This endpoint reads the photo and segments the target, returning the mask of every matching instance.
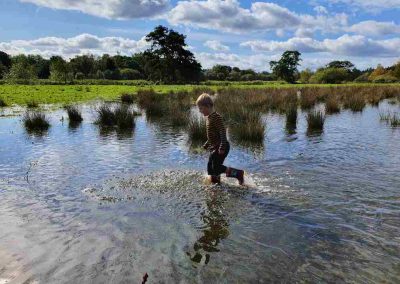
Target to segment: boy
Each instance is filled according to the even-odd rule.
[[[207,141],[202,147],[211,151],[207,167],[208,173],[211,177],[211,183],[220,183],[220,174],[225,173],[227,177],[233,177],[238,179],[240,185],[243,185],[244,181],[244,171],[224,166],[223,163],[228,154],[230,149],[230,145],[226,137],[226,132],[221,115],[214,111],[214,104],[212,99],[208,94],[204,93],[199,96],[196,102],[200,112],[206,117]]]

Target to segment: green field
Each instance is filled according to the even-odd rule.
[[[168,93],[172,91],[190,91],[196,88],[211,88],[215,90],[228,87],[239,88],[293,88],[316,87],[349,86],[384,86],[393,85],[400,86],[400,84],[357,84],[353,83],[338,85],[321,84],[317,85],[303,84],[298,84],[292,85],[279,82],[267,82],[256,84],[249,84],[245,82],[230,82],[228,85],[220,82],[215,82],[215,84],[199,85],[161,85],[145,86],[123,85],[32,85],[0,85],[0,99],[4,100],[7,105],[26,105],[27,102],[34,101],[40,104],[65,104],[77,102],[84,102],[97,99],[110,100],[118,99],[122,93],[136,94],[138,90],[151,88],[160,93]]]

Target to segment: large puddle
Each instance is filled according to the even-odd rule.
[[[19,116],[12,116],[12,109],[2,109],[4,115],[0,120],[0,283],[140,283],[145,273],[149,276],[148,283],[251,283],[304,282],[395,283],[400,281],[400,129],[391,128],[379,121],[379,113],[385,110],[399,110],[399,106],[383,103],[377,108],[367,107],[361,114],[347,111],[327,117],[323,135],[307,136],[305,114],[300,114],[296,132],[286,133],[284,116],[272,114],[266,116],[267,130],[264,144],[247,148],[234,143],[226,163],[247,170],[248,187],[240,187],[232,180],[223,179],[221,186],[210,185],[205,181],[207,154],[191,149],[185,130],[174,128],[161,120],[149,122],[142,116],[137,118],[135,130],[131,133],[103,132],[93,123],[94,115],[91,105],[83,105],[83,124],[70,128],[62,110],[49,111],[52,127],[42,136],[25,133]]]

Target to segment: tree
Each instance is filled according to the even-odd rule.
[[[300,78],[299,78],[301,83],[309,83],[310,78],[311,78],[314,73],[308,68],[300,72]]]
[[[326,65],[326,68],[342,68],[350,72],[351,72],[354,67],[354,64],[349,61],[332,61]]]
[[[68,63],[62,57],[58,56],[52,56],[50,60],[50,72],[51,76],[50,76],[52,80],[59,81],[66,83],[70,79],[70,67]]]
[[[331,67],[333,68],[322,68],[318,69],[316,73],[310,78],[310,82],[313,83],[318,83],[335,84],[342,83],[344,80],[345,82],[348,77],[348,72],[343,68],[337,68]]]
[[[380,64],[378,64],[377,68],[370,74],[369,79],[370,81],[374,81],[376,77],[386,74],[386,71],[384,67]]]
[[[6,53],[2,51],[0,51],[0,62],[5,68],[10,69],[12,63],[11,60],[10,56]]]
[[[75,74],[79,73],[83,74],[84,79],[85,78],[89,78],[90,74],[94,73],[95,61],[94,56],[92,55],[80,55],[82,56],[77,56],[70,60],[70,64],[72,69]]]
[[[276,76],[290,83],[295,83],[298,72],[297,68],[300,64],[298,63],[302,60],[300,59],[301,53],[297,51],[285,51],[282,55],[281,59],[278,61],[270,61],[270,65],[271,69]]]
[[[400,79],[400,61],[398,62],[396,62],[398,63],[394,65],[393,74],[396,78]]]
[[[145,62],[145,71],[149,78],[156,81],[171,82],[192,82],[199,81],[201,77],[201,65],[196,60],[192,52],[186,49],[187,45],[185,41],[186,36],[160,25],[158,26],[146,36],[146,41],[151,43],[151,47],[144,52]]]
[[[37,71],[34,65],[29,63],[27,56],[23,55],[18,55],[14,57],[12,57],[12,65],[8,72],[5,76],[5,79],[11,81],[18,81],[29,82],[29,81],[37,79]]]

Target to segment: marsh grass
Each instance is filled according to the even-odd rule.
[[[79,123],[83,121],[82,115],[81,112],[77,106],[69,105],[68,104],[65,108],[65,109],[67,112],[69,118],[69,122],[72,123]]]
[[[124,103],[129,104],[133,104],[135,100],[135,96],[132,94],[125,93],[120,96],[120,99],[123,104]]]
[[[393,113],[387,112],[389,113],[381,113],[380,116],[381,121],[384,121],[390,125],[390,126],[395,127],[399,127],[400,125],[400,115],[397,113]]]
[[[0,97],[0,107],[6,107],[7,105],[7,104],[4,99]]]
[[[150,90],[139,90],[137,94],[138,103],[139,107],[145,110],[147,116],[150,117],[160,117],[164,115],[166,110],[165,107],[165,100],[166,96],[161,94],[156,93],[153,89],[148,89]]]
[[[44,113],[37,111],[27,111],[23,116],[22,120],[26,130],[29,132],[40,132],[47,131],[50,126],[50,124]]]
[[[128,106],[121,104],[114,106],[107,104],[101,104],[96,110],[97,114],[97,118],[95,123],[103,127],[114,127],[120,129],[120,130],[125,129],[133,129],[135,126],[135,118],[138,114]]]
[[[288,106],[285,113],[286,119],[286,128],[289,129],[296,129],[298,113],[297,109],[297,105],[293,105],[295,104]]]
[[[252,143],[261,144],[263,143],[266,129],[266,127],[262,120],[260,116],[253,115],[246,119],[246,121],[240,122],[234,122],[229,125],[229,132],[232,137],[234,141],[238,142],[240,144]]]
[[[356,94],[349,94],[343,97],[343,105],[345,109],[349,109],[353,111],[354,112],[362,112],[366,105],[365,97],[364,95],[355,93]]]
[[[33,100],[30,100],[26,102],[27,107],[30,108],[37,108],[39,105],[37,101]]]
[[[203,143],[207,141],[206,126],[206,120],[202,117],[200,117],[192,115],[189,119],[188,130],[189,139],[192,143],[196,144]]]
[[[308,126],[307,131],[309,133],[318,132],[322,132],[324,127],[325,119],[326,118],[324,113],[320,111],[315,110],[313,111],[308,112],[307,117],[306,116]]]
[[[331,96],[327,98],[325,102],[325,110],[327,114],[333,114],[338,113],[341,111],[338,99],[336,96]]]

